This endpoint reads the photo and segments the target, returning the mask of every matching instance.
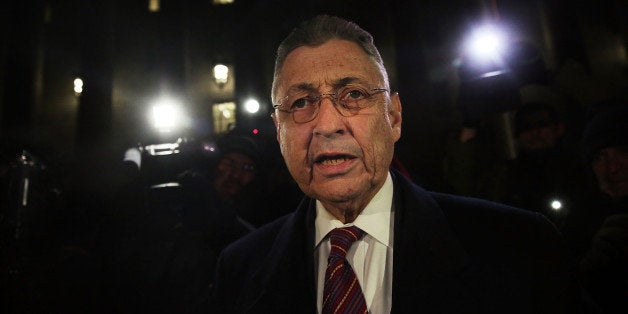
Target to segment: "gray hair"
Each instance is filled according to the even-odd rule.
[[[286,58],[292,51],[302,46],[318,47],[332,39],[340,39],[349,41],[355,43],[362,48],[364,52],[372,58],[377,64],[381,71],[385,81],[388,85],[388,76],[381,56],[377,48],[374,44],[372,35],[353,22],[338,17],[326,15],[319,15],[309,20],[301,23],[298,27],[294,28],[288,36],[282,41],[277,50],[271,94],[271,98],[274,102],[278,79]]]

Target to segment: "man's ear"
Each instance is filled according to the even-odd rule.
[[[399,94],[396,92],[391,95],[391,101],[389,109],[389,114],[393,135],[395,142],[399,140],[401,135],[402,113],[401,115],[402,110],[402,106],[400,101]]]

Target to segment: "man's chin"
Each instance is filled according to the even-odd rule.
[[[323,202],[336,203],[342,203],[354,200],[361,195],[364,195],[364,190],[358,188],[360,185],[353,182],[349,182],[345,180],[337,180],[339,181],[318,185],[314,185],[310,186],[310,196]]]
[[[227,199],[234,198],[240,191],[240,189],[230,188],[225,188],[220,190],[219,189],[219,194],[222,198]]]
[[[624,187],[613,187],[603,191],[612,198],[616,200],[620,200],[628,198],[628,189]]]

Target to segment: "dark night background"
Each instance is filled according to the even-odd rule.
[[[404,105],[404,134],[397,150],[407,166],[424,184],[438,188],[441,184],[439,161],[443,153],[443,139],[459,122],[456,94],[459,83],[454,65],[460,51],[460,43],[472,25],[486,19],[499,20],[513,28],[513,36],[531,43],[539,49],[544,63],[551,73],[553,91],[573,97],[584,107],[605,95],[626,89],[626,4],[622,1],[247,1],[237,1],[229,5],[215,5],[210,1],[161,1],[161,11],[153,13],[148,11],[148,1],[10,1],[3,10],[0,133],[9,143],[28,144],[54,160],[95,161],[119,158],[125,148],[139,143],[159,142],[146,118],[149,100],[162,92],[174,93],[183,99],[194,120],[186,136],[204,137],[211,134],[211,103],[234,100],[239,106],[246,97],[255,96],[261,103],[261,111],[253,117],[237,111],[239,128],[256,127],[264,130],[261,135],[272,137],[269,96],[274,52],[279,42],[298,21],[321,12],[340,15],[355,21],[373,34],[388,66],[393,88],[399,91]],[[218,62],[233,64],[235,84],[219,90],[211,80],[211,67]],[[72,79],[78,76],[85,81],[85,92],[78,98],[72,93]],[[89,177],[104,173],[96,162],[84,176]]]
[[[92,247],[96,231],[104,229],[110,203],[120,180],[116,168],[126,149],[135,145],[174,141],[178,138],[213,138],[212,104],[227,101],[236,102],[237,129],[247,133],[256,128],[260,139],[272,143],[275,135],[271,119],[270,91],[275,50],[279,43],[298,22],[319,13],[338,15],[354,21],[373,34],[389,71],[392,88],[400,93],[403,106],[403,135],[397,147],[397,155],[417,182],[431,190],[448,190],[441,168],[447,140],[462,123],[460,107],[481,114],[512,109],[515,105],[493,95],[512,90],[511,81],[490,81],[471,92],[481,101],[472,103],[459,97],[463,78],[459,75],[460,44],[470,28],[481,21],[498,21],[510,26],[512,36],[537,48],[532,61],[543,65],[543,78],[519,90],[522,99],[548,99],[567,113],[572,134],[577,138],[583,112],[596,101],[628,91],[628,3],[622,0],[584,1],[539,0],[531,1],[499,0],[405,1],[399,0],[319,1],[269,0],[236,0],[230,5],[217,5],[209,0],[162,0],[159,12],[148,12],[148,0],[115,1],[43,0],[20,1],[9,0],[1,10],[0,103],[1,177],[8,177],[19,155],[25,150],[32,154],[35,165],[31,171],[46,172],[37,184],[54,186],[54,191],[64,199],[64,213],[42,211],[42,222],[48,229],[63,230],[63,243],[69,247],[67,255],[55,258],[69,260],[64,271],[47,272],[45,262],[29,268],[19,276],[37,278],[9,295],[38,291],[38,274],[46,274],[52,283],[65,281],[60,275],[74,267],[87,278],[96,276],[96,266],[71,259]],[[146,119],[151,99],[162,93],[171,93],[181,98],[193,120],[186,130],[165,136],[155,133]],[[3,263],[19,266],[21,253],[12,245],[10,229],[3,229]],[[212,81],[211,72],[215,63],[229,64],[233,69],[233,80],[222,88]],[[262,106],[258,114],[249,114],[239,109],[247,97],[256,97]],[[3,191],[0,221],[4,218],[4,228],[13,205],[11,195]],[[80,76],[86,84],[81,96],[74,94],[72,80]],[[66,284],[67,291],[81,291],[79,280],[73,287]],[[505,150],[504,144],[495,143],[495,151]],[[2,286],[14,279],[3,276]],[[46,250],[46,241],[39,244]]]

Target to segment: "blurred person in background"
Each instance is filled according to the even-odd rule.
[[[264,154],[254,139],[237,134],[227,133],[211,143],[209,150],[203,150],[200,143],[194,143],[190,153],[195,158],[186,158],[182,147],[179,156],[173,154],[170,158],[183,158],[185,169],[173,177],[165,178],[166,182],[142,183],[142,171],[138,174],[140,178],[129,182],[130,188],[125,194],[140,194],[123,198],[121,202],[132,201],[121,210],[137,212],[135,223],[126,223],[125,236],[117,238],[108,259],[113,269],[113,277],[109,280],[111,297],[115,299],[112,311],[124,313],[190,313],[199,295],[207,295],[207,290],[211,287],[216,257],[225,246],[258,227],[254,218],[249,218],[248,206],[255,202],[264,192],[259,182],[266,182],[265,174],[260,170],[265,162]],[[149,160],[134,164],[148,167]],[[158,164],[157,168],[174,164]],[[171,169],[155,169],[166,171],[171,173]]]
[[[557,108],[546,102],[525,102],[509,112],[513,121],[512,134],[513,151],[511,156],[501,156],[494,151],[500,147],[495,142],[500,140],[499,134],[508,133],[508,130],[495,128],[496,115],[487,115],[481,119],[466,119],[456,137],[448,142],[447,152],[444,162],[446,179],[451,189],[452,193],[488,199],[543,214],[559,226],[569,211],[578,209],[585,191],[589,188],[577,142],[566,140],[566,127]]]
[[[580,204],[582,196],[587,187],[583,161],[579,153],[578,146],[565,140],[566,129],[560,114],[556,108],[548,103],[540,102],[532,102],[524,104],[515,111],[514,121],[515,129],[515,138],[518,150],[516,158],[507,162],[504,175],[503,190],[497,200],[507,204],[542,213],[559,226],[569,210],[573,210]]]
[[[591,106],[588,121],[583,134],[583,147],[588,166],[596,186],[594,193],[583,210],[568,216],[563,232],[569,242],[579,269],[580,280],[583,286],[605,313],[626,313],[628,309],[628,100],[613,99],[600,102]]]

